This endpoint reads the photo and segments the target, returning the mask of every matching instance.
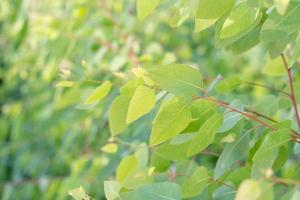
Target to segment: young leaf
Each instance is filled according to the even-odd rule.
[[[197,8],[196,18],[201,19],[216,19],[222,16],[230,10],[234,3],[234,0],[213,0],[215,1],[207,0],[200,0],[198,4],[198,10]]]
[[[200,128],[197,134],[190,142],[190,144],[188,150],[188,156],[191,156],[202,151],[203,150],[209,145],[212,143],[216,133],[222,124],[223,120],[223,114],[214,114],[214,115],[207,119],[203,125]]]
[[[108,200],[121,200],[121,198],[119,194],[119,193],[121,189],[121,187],[117,181],[104,181],[104,190],[105,196],[107,199]]]
[[[108,95],[108,94],[110,90],[112,85],[110,81],[106,81],[102,83],[101,86],[98,87],[93,91],[92,92],[85,101],[84,104],[91,105],[89,104],[93,104],[101,100]]]
[[[223,123],[218,132],[225,132],[231,129],[242,119],[242,115],[241,114],[236,112],[232,112],[232,111],[228,109],[225,111]],[[241,104],[238,100],[234,100],[229,106],[234,108],[240,111],[243,111],[243,106]]]
[[[154,90],[144,86],[139,86],[136,90],[131,99],[129,104],[126,122],[128,124],[136,120],[147,113],[151,111],[155,104],[155,95]]]
[[[126,121],[128,108],[130,100],[130,98],[129,96],[121,95],[114,100],[108,112],[109,124],[110,129],[112,136],[115,136],[119,134],[127,128]]]
[[[69,195],[73,197],[76,200],[90,200],[90,198],[86,193],[86,192],[81,185],[79,188],[76,188],[69,191]]]
[[[178,96],[191,97],[196,95],[202,90],[203,86],[202,80],[202,76],[199,71],[193,68],[186,65],[180,64],[168,64],[170,65],[152,67],[147,70],[151,79],[159,85],[163,89]]]
[[[234,6],[230,14],[225,21],[222,27],[220,38],[223,39],[232,37],[242,32],[248,32],[259,16],[260,10],[257,8],[248,6],[247,2],[240,2]]]
[[[150,0],[152,1],[146,0],[137,0],[136,5],[137,12],[138,18],[139,20],[143,20],[158,6],[161,0]]]
[[[122,183],[125,179],[131,175],[137,166],[138,162],[135,156],[127,156],[125,157],[124,157],[119,165],[118,165],[116,173],[116,178],[118,182]]]
[[[258,200],[262,192],[259,182],[255,180],[248,179],[248,180],[243,181],[239,187],[236,195],[235,200]]]
[[[114,143],[109,143],[105,145],[101,148],[102,151],[108,153],[112,154],[117,152],[118,150],[118,145]]]
[[[184,181],[181,188],[183,198],[187,198],[196,196],[202,192],[208,184],[209,182],[210,177],[206,168],[201,166],[202,167],[198,167],[193,174]]]
[[[180,132],[186,128],[191,120],[191,113],[189,109],[188,105],[185,104],[179,101],[178,102],[174,102],[167,105],[163,107],[157,115],[153,123],[153,125],[150,138],[150,145],[153,146],[159,144],[168,140],[180,133]]]

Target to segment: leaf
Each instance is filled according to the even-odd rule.
[[[202,192],[208,184],[209,182],[210,177],[206,168],[202,166],[200,167],[198,167],[193,174],[184,181],[181,188],[183,198],[187,198],[196,196]]]
[[[181,102],[175,102],[169,104],[162,108],[163,109],[159,112],[154,120],[150,138],[150,145],[153,146],[161,143],[166,141],[180,133],[180,132],[186,128],[191,120],[191,113],[187,105]]]
[[[291,67],[296,63],[300,56],[300,35],[299,35],[295,43],[295,45],[293,49],[289,64],[289,67]]]
[[[189,66],[181,64],[168,64],[170,65],[159,66],[150,68],[147,70],[151,79],[159,85],[163,89],[167,91],[176,95],[176,96],[191,97],[197,95],[199,91],[203,90],[202,76],[199,71]]]
[[[112,137],[113,136],[115,136],[119,134],[127,128],[126,120],[127,116],[128,106],[129,106],[130,98],[129,96],[121,95],[114,100],[108,112],[109,124],[110,129]]]
[[[216,24],[214,23],[218,20],[216,19],[200,19],[196,18],[195,21],[195,33],[200,32],[208,28],[214,24]]]
[[[98,87],[93,91],[91,93],[85,101],[84,104],[91,105],[89,104],[93,104],[101,100],[108,95],[108,94],[110,90],[112,85],[110,81],[106,81],[102,83],[101,86]]]
[[[161,0],[150,0],[152,1],[146,0],[137,0],[136,6],[138,18],[139,20],[143,20],[158,6]]]
[[[116,177],[117,181],[121,183],[125,181],[133,172],[137,166],[138,162],[135,156],[125,156],[120,163],[117,168],[116,175]]]
[[[243,117],[242,114],[238,113],[239,112],[234,112],[229,109],[225,110],[225,111],[223,123],[218,132],[225,132],[233,128],[242,118]],[[240,111],[243,111],[243,107],[239,101],[238,100],[234,100],[229,106],[232,108],[234,108]]]
[[[282,128],[275,131],[269,132],[258,149],[255,153],[252,159],[253,164],[252,165],[251,173],[251,177],[256,178],[260,177],[264,173],[269,169],[271,168],[277,157],[278,156],[279,148],[287,143],[290,139],[290,132],[288,128]]]
[[[288,34],[294,33],[300,29],[300,25],[299,21],[300,15],[300,3],[296,1],[291,1],[284,15],[280,16],[275,9],[273,10],[267,19],[264,23],[262,27],[261,36],[261,40],[265,42],[275,41],[281,38],[281,37],[285,37]]]
[[[189,144],[188,142],[184,142],[186,143],[176,144],[164,143],[155,149],[155,153],[166,160],[174,161],[175,160],[185,160],[188,158],[187,155],[187,151]]]
[[[155,183],[146,185],[132,192],[127,193],[123,193],[122,198],[122,200],[179,200],[183,199],[181,197],[180,186],[174,183],[170,182],[164,182],[160,183]]]
[[[154,90],[144,86],[139,86],[136,90],[131,99],[129,104],[126,122],[128,124],[136,120],[147,113],[151,111],[155,104],[156,98],[155,100],[155,95]]]
[[[190,144],[188,150],[188,156],[191,156],[202,151],[203,150],[209,145],[213,142],[215,135],[218,130],[222,124],[223,120],[223,115],[221,114],[214,114],[214,115],[207,119],[203,125],[202,125],[198,131],[197,135],[190,141]]]
[[[268,75],[273,76],[282,76],[286,74],[285,70],[281,56],[276,57],[278,58],[273,59],[269,58],[263,68],[262,72]]]
[[[252,32],[252,30],[256,28],[259,24],[263,16],[262,12],[260,12],[259,15],[255,21],[247,31],[243,31],[232,37],[226,38],[221,38],[221,33],[223,25],[227,18],[229,14],[225,15],[218,20],[216,24],[215,33],[215,44],[216,48],[221,48],[226,47],[233,44],[239,40],[247,35],[249,38],[251,31],[253,35],[256,32]]]
[[[222,152],[217,161],[214,173],[214,179],[218,179],[220,177],[227,171],[228,171],[235,161],[241,159],[247,155],[249,148],[249,131],[246,131],[245,133],[234,142],[226,144]]]
[[[57,87],[72,87],[76,84],[72,81],[61,81],[57,83],[56,86]]]
[[[213,0],[215,1],[207,0],[200,0],[198,4],[198,10],[197,8],[196,18],[201,19],[216,19],[222,16],[228,12],[230,10],[234,3],[234,0]]]
[[[290,2],[290,0],[274,0],[275,6],[277,11],[280,15],[284,15],[287,9]]]
[[[112,154],[117,152],[118,150],[118,145],[113,143],[109,143],[105,145],[101,148],[102,151],[108,153]]]
[[[244,180],[239,187],[236,195],[235,200],[258,200],[260,195],[261,195],[262,191],[260,187],[260,185],[258,181],[249,179],[248,180]]]
[[[218,83],[216,87],[216,91],[220,93],[225,93],[229,92],[237,87],[241,84],[241,82],[240,78],[236,76],[231,76],[233,77],[226,78],[222,80]]]
[[[233,7],[231,12],[229,16],[226,19],[222,27],[220,35],[220,38],[223,39],[229,38],[235,36],[240,33],[249,31],[255,23],[258,17],[259,17],[260,11],[258,8],[248,6],[247,2],[240,2]]]
[[[257,26],[248,33],[232,44],[227,47],[227,49],[231,51],[235,54],[239,54],[244,52],[250,49],[258,44],[259,44],[260,40],[260,35],[261,27],[259,26]]]
[[[80,188],[76,188],[69,191],[69,195],[71,196],[76,200],[90,200],[90,198],[86,193],[82,186],[78,187]]]
[[[117,181],[104,181],[104,190],[105,196],[107,199],[108,200],[120,200],[121,198],[119,194],[119,193],[121,189],[121,187]]]

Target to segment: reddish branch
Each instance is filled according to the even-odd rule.
[[[195,98],[198,99],[204,99],[212,102],[233,112],[235,112],[240,114],[264,126],[271,129],[272,130],[277,130],[273,126],[258,118],[257,116],[247,112],[241,111],[231,106],[227,103],[213,98],[211,97],[203,96],[199,96]],[[295,131],[291,129],[292,135],[292,140],[298,143],[300,142],[295,139],[298,138],[299,138],[300,134]],[[264,116],[265,119],[272,120],[273,123],[276,120],[273,120],[270,118],[256,112],[255,113],[260,115],[258,116]],[[253,110],[252,112],[254,112]]]
[[[296,101],[294,88],[292,76],[291,72],[291,68],[288,67],[288,64],[286,59],[284,55],[282,53],[281,56],[287,73],[288,79],[290,90],[290,95],[289,95],[295,112],[297,123],[300,130],[300,119]]]

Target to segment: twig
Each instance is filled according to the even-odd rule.
[[[290,97],[290,93],[287,92],[279,89],[275,88],[269,86],[254,82],[250,81],[244,81],[245,84],[257,86],[261,87],[277,92],[285,95],[289,97]]]
[[[288,64],[286,60],[284,55],[282,53],[281,55],[282,59],[287,73],[288,79],[290,90],[290,97],[295,113],[299,129],[300,129],[300,119],[296,101],[294,88],[292,76],[291,72],[291,68],[288,67]]]

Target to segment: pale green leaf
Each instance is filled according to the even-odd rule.
[[[155,95],[154,90],[144,86],[139,86],[136,90],[131,99],[129,104],[126,122],[127,122],[127,124],[132,122],[136,120],[147,113],[151,111],[155,104],[156,99]]]
[[[290,0],[274,0],[277,12],[281,15],[284,15],[288,7]]]
[[[163,89],[178,96],[191,97],[198,94],[203,89],[202,76],[198,70],[191,67],[187,65],[179,64],[170,64],[168,65],[152,67],[147,70],[151,79]]]
[[[146,18],[159,4],[161,0],[150,0],[152,1],[146,0],[137,0],[136,5],[137,13],[139,21],[140,20],[142,20]]]
[[[200,152],[213,142],[215,135],[222,124],[223,120],[223,114],[214,114],[214,115],[207,119],[203,125],[200,128],[197,134],[190,142],[190,144],[188,150],[188,156],[191,156]]]
[[[121,187],[117,181],[104,181],[104,190],[105,196],[107,199],[108,200],[121,200],[121,198],[119,194],[119,193],[121,189]]]
[[[246,131],[244,134],[235,141],[231,143],[227,143],[217,161],[214,173],[214,179],[217,179],[222,176],[225,172],[229,170],[230,168],[234,163],[236,161],[243,158],[243,157],[247,155],[249,146],[249,131]]]
[[[200,32],[208,28],[214,24],[216,24],[214,23],[218,20],[216,19],[200,19],[196,18],[195,21],[195,25],[193,26],[195,26],[194,30],[195,28],[195,33]]]
[[[138,163],[137,158],[134,156],[125,156],[120,163],[117,168],[116,175],[116,177],[117,181],[121,183],[125,181],[133,172],[136,168]]]
[[[196,169],[194,173],[183,182],[181,190],[182,192],[182,196],[185,198],[192,197],[196,196],[202,192],[208,184],[209,182],[210,177],[206,168],[201,166]]]
[[[180,133],[180,132],[186,128],[191,120],[191,113],[189,109],[188,105],[185,104],[181,102],[175,102],[167,105],[163,107],[157,115],[153,123],[153,125],[150,138],[150,144],[151,146],[159,144],[168,140]]]
[[[130,98],[129,96],[121,95],[114,100],[108,112],[109,124],[110,129],[112,136],[118,135],[119,134],[127,128],[126,120],[127,116],[128,106],[129,106]]]
[[[225,93],[229,92],[237,87],[241,84],[241,82],[240,78],[236,76],[231,76],[233,77],[226,78],[222,80],[218,83],[216,87],[216,91],[218,91],[220,93]]]
[[[111,153],[112,154],[117,152],[118,150],[118,145],[114,143],[109,143],[105,145],[100,149],[104,152],[109,153]]]
[[[229,38],[235,36],[240,33],[249,31],[259,16],[260,12],[261,11],[257,8],[248,6],[249,5],[245,2],[240,2],[240,3],[234,6],[230,14],[226,19],[222,27],[220,38],[223,39]]]
[[[277,56],[279,57],[273,59],[269,58],[268,59],[266,63],[263,68],[262,72],[268,75],[273,76],[281,76],[285,75],[286,71],[285,70],[284,64],[282,60],[281,56]]]
[[[247,179],[249,180],[244,180],[239,187],[236,195],[235,200],[258,200],[259,198],[259,197],[263,191],[261,189],[259,182],[255,180]]]
[[[61,81],[57,83],[56,86],[57,87],[72,87],[76,84],[72,81]]]
[[[180,186],[174,183],[170,182],[164,182],[160,183],[156,183],[148,184],[139,188],[138,189],[131,192],[127,192],[122,194],[122,200],[182,200],[181,195]]]
[[[110,90],[112,85],[110,81],[106,81],[102,83],[101,86],[97,87],[96,89],[91,92],[91,93],[87,98],[84,103],[85,104],[89,104],[87,105],[93,104],[101,100],[108,95],[108,94]]]
[[[90,198],[86,193],[86,192],[81,185],[79,188],[76,188],[69,191],[69,195],[73,197],[76,200],[90,200]]]
[[[213,0],[215,1],[209,0],[200,0],[198,4],[198,10],[197,8],[196,18],[201,19],[216,19],[222,16],[228,12],[230,10],[234,3],[234,0]]]

